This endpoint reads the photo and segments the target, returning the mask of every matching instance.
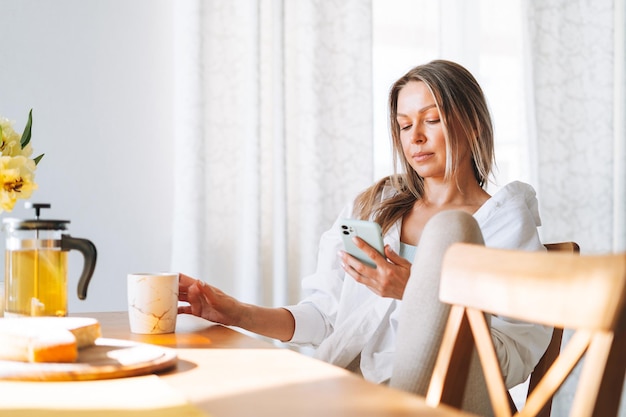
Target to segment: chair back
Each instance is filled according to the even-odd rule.
[[[572,406],[571,416],[617,416],[626,368],[626,253],[606,255],[581,255],[564,252],[530,252],[488,248],[484,246],[458,243],[448,250],[443,262],[440,292],[441,301],[452,306],[426,400],[432,407],[443,403],[459,407],[463,396],[469,363],[467,359],[475,345],[481,363],[494,413],[498,417],[511,417],[509,398],[484,313],[504,316],[519,320],[574,330],[573,336],[540,380],[535,385],[519,415],[524,416],[536,416],[553,396],[584,355],[584,360]]]
[[[563,328],[555,327],[549,344],[544,354],[534,369],[530,376],[528,387],[527,396],[534,390],[538,383],[543,377],[556,358],[560,354],[563,332]],[[569,241],[565,242],[549,243],[544,245],[548,251],[558,251],[570,253],[580,253],[580,246],[575,242]],[[550,417],[552,402],[552,397],[546,403],[544,407],[537,415],[537,417]],[[513,413],[517,411],[514,404],[511,399],[512,411]]]

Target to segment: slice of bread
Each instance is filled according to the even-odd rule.
[[[18,318],[0,318],[0,359],[28,362],[75,362],[78,356],[78,349],[93,345],[96,339],[101,336],[100,324],[96,319],[77,317],[22,317]]]

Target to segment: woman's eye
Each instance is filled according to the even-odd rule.
[[[430,124],[436,124],[440,122],[440,119],[436,118],[438,119],[427,119],[425,122],[425,123]]]
[[[412,125],[408,125],[404,126],[400,126],[400,130],[405,131],[410,129]]]

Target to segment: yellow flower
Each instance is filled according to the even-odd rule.
[[[21,135],[14,131],[11,121],[0,117],[0,134],[1,136],[0,149],[2,156],[16,156],[21,155],[26,157],[30,157],[32,153],[32,145],[29,143],[22,149],[20,141],[21,141]]]
[[[33,160],[21,155],[16,156],[0,156],[0,211],[11,211],[16,203],[17,199],[26,199],[30,197],[33,191],[37,189],[37,185],[34,181],[34,176],[36,165]]]
[[[37,185],[34,181],[35,170],[38,163],[42,158],[43,154],[33,159],[30,158],[33,150],[30,143],[32,130],[32,108],[29,113],[28,120],[21,136],[13,129],[12,122],[0,116],[0,213],[3,211],[11,211],[18,199],[26,199],[30,197],[33,191],[37,189]]]

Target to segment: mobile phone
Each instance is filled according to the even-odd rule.
[[[375,268],[376,266],[372,259],[354,244],[352,238],[356,236],[363,240],[384,256],[384,246],[381,227],[378,223],[371,221],[352,219],[341,219],[339,223],[339,227],[346,252],[371,267]]]

